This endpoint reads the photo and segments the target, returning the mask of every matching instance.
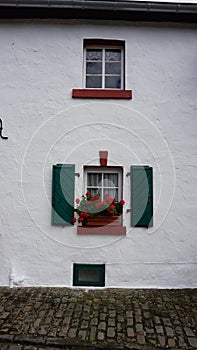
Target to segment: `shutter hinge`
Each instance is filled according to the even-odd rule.
[[[128,213],[131,212],[131,209],[126,209],[127,214]]]
[[[75,173],[75,176],[80,177],[80,173],[78,172],[79,173]]]
[[[127,177],[131,175],[131,172],[127,172],[126,175]]]

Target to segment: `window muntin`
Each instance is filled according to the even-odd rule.
[[[116,89],[124,89],[124,81],[123,77],[124,73],[124,63],[123,65],[124,57],[123,47],[113,47],[109,48],[105,47],[100,48],[96,47],[90,47],[86,46],[85,49],[85,88]]]
[[[102,169],[99,167],[86,167],[85,170],[85,192],[89,191],[93,196],[99,193],[101,201],[102,200],[104,200],[106,194],[109,194],[111,198],[115,198],[116,200],[120,200],[122,197],[122,169],[117,167],[112,167],[105,169],[107,170]]]

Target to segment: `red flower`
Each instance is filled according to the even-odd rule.
[[[111,214],[113,214],[113,210],[109,210],[107,211]]]
[[[110,197],[106,198],[106,200],[110,203],[111,203],[115,200],[112,198],[108,198]]]
[[[98,194],[97,196],[96,194],[93,198],[95,199],[93,200],[98,200],[99,198]]]
[[[125,203],[125,201],[124,200],[120,200],[119,204],[120,202],[120,205],[124,205]]]
[[[102,202],[99,202],[95,204],[96,209],[99,209],[102,204],[100,203]]]
[[[74,223],[76,222],[76,218],[74,216],[72,219],[73,224]]]
[[[80,199],[78,197],[76,200],[77,205],[78,204],[80,203]]]
[[[86,196],[90,196],[91,194],[90,190],[89,192],[88,190],[86,193]]]

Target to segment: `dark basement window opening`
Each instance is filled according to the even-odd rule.
[[[105,285],[105,264],[80,264],[74,263],[73,268],[73,286],[93,286],[104,287]]]

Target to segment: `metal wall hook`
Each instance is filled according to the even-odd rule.
[[[3,125],[1,117],[0,119],[0,137],[3,139],[8,139],[8,137],[2,135]]]

